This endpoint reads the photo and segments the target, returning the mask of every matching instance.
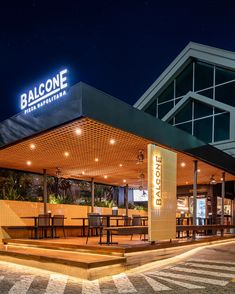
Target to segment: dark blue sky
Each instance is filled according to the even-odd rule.
[[[0,121],[19,112],[19,95],[24,89],[61,68],[66,67],[70,70],[70,84],[83,81],[91,85],[131,104],[135,102],[185,46],[190,41],[197,42],[229,50],[235,51],[235,0],[230,0],[165,1],[151,0],[121,0],[45,1],[41,0],[27,1],[20,0],[17,5],[12,1],[4,1],[8,4],[0,4],[0,42],[1,64],[1,96]]]

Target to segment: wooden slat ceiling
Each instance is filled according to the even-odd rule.
[[[97,182],[123,186],[126,184],[137,188],[141,185],[147,188],[147,145],[152,142],[145,139],[87,118],[84,118],[71,123],[47,132],[0,150],[0,167],[5,168],[9,168],[41,173],[44,168],[49,175],[55,175],[58,167],[61,171],[61,176],[68,178],[82,179],[89,180],[92,178]],[[178,153],[177,166],[177,185],[193,184],[193,158],[182,153]],[[199,162],[197,167],[201,170],[198,174],[198,182],[205,184],[209,182],[211,175],[214,175],[217,181],[220,181],[222,171],[203,162]],[[140,150],[144,150],[144,162],[138,164],[137,156]],[[227,174],[226,179],[232,181],[235,177]],[[145,174],[145,178],[141,181],[140,174]],[[114,144],[110,144],[110,140],[115,140]],[[182,162],[186,163],[184,167],[181,166]],[[35,148],[31,148],[33,144]]]

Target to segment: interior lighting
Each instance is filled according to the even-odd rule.
[[[186,185],[188,185],[188,181],[186,181]]]
[[[26,162],[29,167],[32,163],[31,161],[30,161],[28,161]]]
[[[64,154],[67,158],[69,156],[69,152],[65,152]]]
[[[122,167],[123,165],[124,164],[119,164],[119,167]]]
[[[200,168],[199,170],[198,168],[197,172],[201,172]]]
[[[82,132],[80,128],[77,128],[75,131],[75,132],[77,135],[81,135]]]
[[[35,144],[31,143],[33,144],[30,144],[30,149],[33,150],[36,148]]]
[[[123,183],[126,183],[126,179],[123,179]]]
[[[82,175],[86,174],[85,173],[85,171],[82,171]]]
[[[212,185],[218,184],[217,183],[217,182],[215,178],[214,179],[214,175],[212,175],[210,179],[210,182],[208,182]]]
[[[107,175],[104,175],[104,178],[107,179]]]
[[[110,142],[111,145],[113,145],[117,142],[113,139],[111,139]]]
[[[95,158],[95,162],[98,162],[100,160],[97,158]]]
[[[182,166],[180,167],[185,167],[186,165],[185,161],[184,163],[183,161],[180,165]]]

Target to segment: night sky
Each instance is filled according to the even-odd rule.
[[[1,78],[1,96],[0,121],[5,119],[19,112],[19,96],[24,89],[36,84],[60,69],[69,68],[70,85],[82,81],[129,103],[133,104],[189,42],[192,41],[233,51],[235,51],[235,0],[173,1],[143,0],[123,0],[43,1],[21,1],[16,4],[12,1],[3,1],[8,4],[0,4],[0,28]]]

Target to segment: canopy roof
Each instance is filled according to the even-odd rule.
[[[66,97],[62,98],[54,103],[28,114],[21,113],[0,123],[0,167],[16,169],[42,173],[42,169],[47,169],[48,174],[55,175],[57,167],[61,169],[62,177],[88,179],[93,178],[97,181],[117,185],[129,184],[135,187],[142,185],[146,186],[147,172],[147,144],[153,143],[178,152],[178,185],[183,185],[187,182],[192,184],[193,176],[193,160],[196,158],[202,161],[199,165],[200,170],[199,177],[199,182],[207,184],[212,174],[220,178],[221,169],[235,175],[235,159],[226,154],[194,137],[123,102],[83,83],[79,83],[72,87]],[[145,159],[141,163],[137,160],[138,150],[143,150]],[[181,167],[182,162],[186,162],[186,168]],[[140,174],[145,174],[145,179],[141,180]],[[228,175],[226,179],[233,179],[233,175]],[[114,144],[109,143],[111,139],[115,140]]]

